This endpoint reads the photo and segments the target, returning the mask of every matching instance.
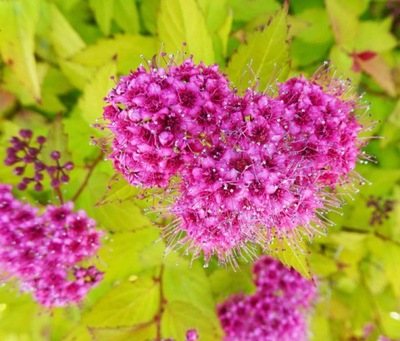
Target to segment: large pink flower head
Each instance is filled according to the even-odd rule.
[[[207,67],[203,64],[195,65],[191,59],[187,59],[181,65],[169,64],[166,68],[151,66],[149,70],[142,66],[128,76],[122,77],[115,88],[111,90],[105,100],[109,103],[104,112],[104,118],[110,122],[106,125],[113,133],[112,152],[109,158],[113,160],[114,166],[132,185],[146,187],[168,187],[172,177],[179,173],[185,163],[190,163],[205,145],[214,143],[219,137],[220,122],[225,113],[225,107],[231,95],[228,82],[224,75],[220,73],[216,65]]]
[[[20,283],[21,291],[26,292],[32,292],[35,300],[42,305],[50,307],[59,306],[64,306],[70,303],[77,303],[83,299],[91,288],[98,284],[102,277],[102,273],[93,266],[86,268],[78,264],[88,258],[94,256],[100,245],[101,233],[95,229],[95,222],[87,216],[84,211],[73,212],[73,203],[69,202],[58,207],[49,205],[40,216],[38,210],[29,204],[23,203],[16,199],[11,192],[11,186],[0,184],[0,272],[5,276],[16,277]]]
[[[316,296],[316,291],[314,286],[293,269],[287,269],[280,262],[269,257],[264,256],[254,264],[253,271],[255,275],[256,292],[252,295],[246,296],[242,294],[234,295],[218,306],[218,314],[225,336],[224,341],[290,341],[294,340],[303,341],[308,339],[308,326],[307,319],[310,314],[313,302]]]
[[[107,104],[104,113],[108,128],[113,132],[112,150],[109,158],[113,161],[115,169],[123,175],[130,184],[146,188],[160,187],[174,193],[168,209],[176,218],[166,229],[170,245],[187,248],[196,257],[203,253],[207,262],[213,254],[223,263],[251,242],[265,247],[277,236],[297,236],[303,233],[311,237],[317,232],[323,232],[326,224],[323,211],[340,205],[334,194],[335,186],[351,182],[350,173],[354,168],[362,146],[357,137],[362,127],[356,119],[357,99],[347,96],[347,88],[343,82],[324,84],[318,79],[308,80],[302,76],[278,85],[278,93],[275,98],[248,88],[243,97],[229,87],[229,81],[216,66],[195,65],[190,57],[178,66],[171,60],[164,69],[150,64],[149,69],[142,67],[121,79],[106,97]]]

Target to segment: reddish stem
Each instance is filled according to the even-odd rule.
[[[154,319],[156,323],[157,334],[156,337],[156,341],[162,341],[161,328],[161,323],[162,315],[164,311],[164,307],[165,301],[163,291],[162,280],[164,269],[164,264],[161,264],[160,272],[159,276],[160,277],[153,279],[159,283],[159,292],[160,296],[159,309]]]
[[[103,153],[101,152],[89,167],[88,169],[88,173],[87,173],[85,178],[81,185],[71,200],[75,202],[78,198],[84,189],[87,185],[90,178],[97,164],[101,161],[103,157]]]

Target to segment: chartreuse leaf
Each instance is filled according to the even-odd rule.
[[[215,32],[219,30],[224,23],[226,19],[228,12],[228,0],[217,1],[209,0],[197,0],[198,4],[205,18],[207,26],[210,32]]]
[[[153,35],[155,35],[157,30],[157,16],[159,11],[160,5],[160,0],[147,0],[145,1],[141,1],[140,6],[140,15],[143,21],[144,28]]]
[[[58,96],[68,92],[72,90],[70,83],[59,69],[46,64],[47,68],[45,76],[43,81],[42,88],[43,92],[42,97],[42,102],[40,106],[41,109],[52,115],[56,115],[57,113],[66,111],[66,107],[60,100]]]
[[[357,34],[355,38],[355,49],[360,52],[368,50],[376,52],[383,52],[392,50],[397,44],[396,38],[394,36],[390,31],[391,27],[387,21],[378,22],[374,21],[364,21],[359,24]]]
[[[135,197],[139,192],[138,188],[131,185],[122,177],[118,177],[118,180],[111,180],[109,187],[102,197],[98,203],[100,206],[105,204],[118,203],[135,198]]]
[[[125,281],[112,289],[97,301],[94,305],[91,310],[83,314],[82,319],[82,323],[89,327],[106,327],[129,326],[133,326],[153,320],[158,310],[160,302],[160,295],[159,284],[151,278],[142,276],[132,281]]]
[[[214,302],[212,297],[211,286],[203,268],[200,266],[199,262],[193,262],[191,268],[188,262],[182,259],[178,264],[171,262],[166,263],[163,275],[163,283],[164,295],[168,301],[183,301],[192,304],[204,314],[216,319]]]
[[[97,214],[97,218],[102,221],[103,226],[109,229],[114,232],[117,231],[131,230],[131,231],[140,229],[151,224],[150,220],[145,216],[142,209],[135,205],[135,201],[125,201],[122,203],[118,203],[101,206],[96,209]]]
[[[122,73],[127,73],[131,70],[136,69],[143,60],[140,55],[142,55],[150,59],[154,54],[156,50],[156,40],[151,37],[146,37],[138,35],[117,35],[113,38],[99,40],[96,44],[88,46],[86,49],[74,56],[73,61],[86,66],[94,66],[98,67],[115,59],[117,66],[117,70]]]
[[[73,86],[82,91],[88,83],[92,78],[95,73],[95,68],[81,65],[77,63],[68,60],[61,59],[60,58],[58,62],[61,70],[65,76]]]
[[[355,290],[352,296],[352,302],[351,307],[358,307],[352,311],[353,315],[351,319],[352,326],[355,330],[359,330],[363,328],[366,324],[374,318],[374,298],[365,286],[359,285]]]
[[[125,332],[132,328],[140,329],[141,326],[150,324],[158,311],[160,302],[159,288],[159,284],[151,278],[143,276],[133,278],[129,281],[125,281],[113,288],[103,296],[92,306],[90,310],[83,313],[80,323],[64,339],[68,341],[77,340],[81,341],[108,340],[93,337],[98,331],[101,336],[102,331],[109,335],[113,335],[113,331],[121,330]],[[131,340],[136,340],[132,336]]]
[[[187,330],[196,328],[201,340],[213,341],[222,340],[222,332],[219,325],[219,321],[216,319],[212,319],[206,315],[196,306],[192,304],[188,304],[187,302],[173,301],[166,304],[162,317],[161,326],[162,336],[181,341],[185,340],[185,337]]]
[[[62,121],[62,117],[58,116],[56,120],[51,124],[47,137],[47,141],[44,145],[42,151],[42,158],[44,162],[49,164],[53,164],[55,162],[51,159],[50,155],[52,151],[57,151],[61,153],[60,165],[62,165],[66,162],[71,160],[71,156],[70,152],[68,148],[68,136],[65,132],[64,125]]]
[[[338,3],[344,8],[348,11],[358,16],[365,12],[368,8],[369,4],[372,0],[354,0],[350,1],[342,0],[337,0]]]
[[[295,18],[302,20],[306,24],[306,28],[302,30],[295,36],[298,38],[307,43],[320,44],[332,41],[333,39],[332,33],[329,26],[329,20],[325,9],[319,8],[312,8],[304,11],[298,14]],[[319,53],[319,59],[321,56]]]
[[[156,244],[153,243],[161,236],[157,227],[149,227],[131,231],[127,231],[111,234],[108,239],[104,240],[103,245],[99,252],[99,257],[106,265],[104,269],[105,273],[105,281],[111,282],[129,279],[131,276],[135,276],[143,270],[151,266],[161,265],[164,247],[164,244],[160,241]],[[146,257],[152,249],[156,250],[158,254],[150,253],[153,264],[143,261],[143,257]]]
[[[354,62],[353,58],[348,55],[340,46],[334,45],[331,49],[329,55],[329,59],[339,74],[347,78],[351,79],[353,84],[358,84],[361,78],[362,74],[359,72],[353,72],[352,67]]]
[[[155,323],[145,323],[132,327],[127,327],[105,328],[89,328],[89,332],[91,336],[93,341],[111,340],[114,341],[140,340],[154,340],[156,336],[157,332],[157,327]]]
[[[217,33],[218,36],[221,42],[221,47],[222,55],[225,57],[227,54],[229,37],[231,30],[232,26],[233,18],[232,12],[229,12],[227,16],[225,21]]]
[[[228,65],[226,72],[239,90],[243,91],[255,83],[259,82],[259,88],[262,92],[271,82],[275,82],[277,77],[284,79],[287,75],[289,65],[288,63],[287,22],[287,9],[286,4],[282,9],[276,12],[271,18],[270,22],[264,29],[253,34],[249,39],[247,45],[244,44],[240,46],[236,54],[233,55]]]
[[[277,1],[273,0],[269,1],[259,0],[229,0],[228,3],[233,12],[234,21],[240,21],[247,22],[264,13],[275,11],[279,9],[280,5]]]
[[[71,57],[79,51],[85,47],[85,43],[59,10],[55,4],[49,4],[50,8],[50,28],[49,33],[51,42],[58,56],[62,58],[67,59]]]
[[[398,271],[399,267],[400,251],[400,246],[393,243],[394,242],[386,241],[374,236],[370,236],[368,242],[369,249],[381,260],[381,268],[385,274],[387,279],[391,286],[396,296],[400,297],[400,272]]]
[[[68,12],[72,10],[80,1],[81,0],[70,0],[67,2],[63,0],[55,0],[54,3],[56,3],[58,7],[63,12]]]
[[[222,64],[224,63],[224,56],[226,55],[227,45],[228,40],[232,22],[232,14],[228,11],[227,0],[218,1],[208,0],[199,0],[198,4],[205,18],[206,23],[208,30],[212,36],[215,55],[216,61]]]
[[[310,270],[310,266],[308,262],[306,243],[302,240],[298,240],[287,237],[283,235],[280,237],[276,237],[272,244],[268,245],[267,253],[273,257],[281,261],[285,266],[293,268],[301,274],[304,278],[310,279],[312,275]]]
[[[0,1],[0,21],[1,25],[0,44],[0,53],[4,62],[12,71],[15,77],[22,86],[28,90],[31,95],[36,101],[40,101],[41,95],[39,80],[34,54],[34,44],[35,28],[38,18],[39,8],[41,1],[18,0],[14,1]]]
[[[86,166],[89,160],[93,159],[100,153],[100,149],[96,146],[89,146],[92,142],[90,138],[92,136],[100,136],[100,134],[97,134],[97,130],[92,129],[88,123],[84,121],[78,110],[74,110],[69,117],[63,119],[65,130],[69,137],[68,144],[69,142],[69,150],[73,151],[72,156],[72,160],[77,168]],[[106,182],[102,189],[103,192],[106,186]]]
[[[142,209],[137,205],[135,201],[129,200],[121,202],[110,203],[96,207],[96,204],[105,190],[108,180],[109,182],[109,175],[104,172],[96,172],[91,177],[89,181],[81,195],[77,200],[79,204],[84,205],[90,213],[97,221],[99,225],[113,233],[125,231],[133,231],[145,228],[151,225],[150,221],[144,214]],[[104,163],[101,165],[108,168],[108,164]]]
[[[113,17],[114,5],[114,0],[89,0],[89,4],[93,11],[95,16],[96,21],[98,24],[103,34],[107,36],[110,34],[111,26],[111,22]]]
[[[29,294],[18,294],[16,288],[12,288],[9,286],[2,286],[0,289],[0,305],[1,309],[0,318],[0,330],[8,334],[19,334],[21,331],[21,325],[25,326],[24,331],[27,333],[32,333],[32,326],[33,328],[32,319],[38,312],[38,307],[31,298]]]
[[[250,265],[248,266],[241,265],[239,270],[235,271],[232,269],[221,268],[216,270],[211,274],[209,278],[212,290],[214,295],[218,301],[223,301],[229,296],[233,294],[239,293],[252,294],[255,290],[255,286],[252,280],[251,267]]]
[[[174,1],[164,0],[160,0],[160,11],[158,17],[157,24],[158,34],[161,42],[165,43],[166,52],[175,54],[177,52],[182,51],[182,43],[188,43],[184,50],[193,55],[196,62],[203,61],[206,65],[215,62],[215,57],[212,39],[208,29],[203,15],[195,0],[178,0]]]
[[[388,121],[389,121],[391,125],[395,125],[399,130],[400,126],[400,99],[398,99],[396,103],[396,105],[394,109],[391,113],[389,117],[388,116]]]
[[[310,256],[310,260],[311,272],[316,275],[323,276],[328,276],[336,271],[337,271],[337,265],[334,259],[316,252],[311,252]]]
[[[319,340],[330,341],[332,340],[331,335],[331,333],[329,325],[329,320],[323,314],[319,314],[316,312],[313,317],[310,324],[310,329],[312,330],[313,340]]]
[[[324,7],[324,0],[309,0],[307,1],[295,2],[291,2],[290,5],[290,9],[293,13],[297,14],[309,8],[313,8]]]
[[[337,43],[340,47],[345,47],[350,51],[354,48],[355,38],[358,28],[359,22],[357,16],[346,8],[342,3],[335,0],[325,0],[326,7],[332,28],[335,39]]]
[[[140,27],[140,23],[137,8],[134,0],[114,0],[114,14],[115,12],[114,18],[116,22],[121,29],[127,33],[134,34],[139,33]]]
[[[98,119],[102,117],[103,109],[105,105],[103,99],[107,94],[114,84],[112,80],[111,81],[111,76],[114,76],[116,72],[116,67],[115,62],[109,62],[98,69],[98,71],[92,79],[90,83],[85,86],[83,96],[81,97],[78,105],[82,113],[82,117],[89,123],[92,124]]]

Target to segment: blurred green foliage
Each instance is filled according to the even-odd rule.
[[[358,166],[358,171],[368,184],[357,186],[358,194],[351,194],[341,216],[332,212],[331,218],[336,224],[326,237],[317,237],[312,244],[304,242],[303,252],[279,245],[271,249],[272,254],[307,276],[313,275],[321,294],[311,324],[313,340],[376,340],[379,334],[400,340],[400,52],[398,44],[400,29],[400,1],[330,0],[291,1],[288,7],[275,0],[19,0],[0,0],[0,158],[4,159],[8,139],[22,128],[34,129],[36,133],[48,134],[50,146],[69,153],[76,166],[71,181],[65,188],[65,197],[71,200],[86,177],[87,183],[76,201],[76,206],[86,210],[107,233],[96,263],[106,273],[104,282],[93,291],[81,306],[44,311],[27,294],[18,294],[17,282],[0,287],[0,340],[150,340],[157,337],[157,322],[163,337],[183,340],[186,329],[197,328],[202,340],[221,340],[222,334],[214,306],[234,292],[252,292],[250,265],[243,264],[240,271],[220,268],[213,263],[206,269],[198,259],[189,264],[190,258],[175,252],[164,258],[165,244],[159,240],[159,230],[145,213],[145,207],[152,205],[152,200],[135,200],[137,190],[128,186],[121,180],[107,189],[114,171],[108,162],[98,162],[103,158],[98,148],[90,145],[90,136],[102,137],[102,132],[91,127],[102,114],[103,98],[115,82],[109,76],[125,74],[161,51],[193,54],[195,61],[218,62],[241,90],[258,77],[262,90],[291,75],[303,74],[311,75],[328,59],[333,64],[336,76],[351,79],[369,111],[363,114],[362,123],[374,127],[362,137],[371,140],[365,152],[374,156],[376,161]],[[24,199],[41,204],[55,201],[53,192],[39,194],[27,192]],[[0,182],[14,184],[18,182],[10,169],[0,166]],[[368,325],[372,331],[368,337],[364,331]]]

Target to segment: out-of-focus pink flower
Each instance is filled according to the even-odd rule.
[[[316,291],[314,286],[293,269],[287,269],[280,262],[269,257],[265,256],[254,264],[253,271],[255,275],[256,292],[252,295],[246,296],[242,294],[234,295],[218,306],[218,315],[225,334],[224,340],[229,341],[302,341],[308,339],[308,327],[307,318],[310,313],[312,303],[316,296]]]
[[[89,218],[83,210],[73,213],[73,202],[68,202],[58,207],[49,205],[41,215],[37,209],[29,204],[23,203],[16,199],[11,192],[11,186],[0,184],[0,271],[7,276],[15,277],[19,281],[21,291],[32,293],[36,301],[42,305],[50,307],[63,306],[73,303],[77,303],[85,297],[89,290],[100,282],[103,276],[101,272],[93,266],[86,268],[79,265],[81,261],[94,256],[100,245],[101,233],[95,229],[95,221]]]

